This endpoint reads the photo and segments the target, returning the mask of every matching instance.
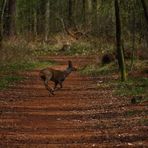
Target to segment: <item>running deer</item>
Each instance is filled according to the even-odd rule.
[[[68,61],[68,66],[65,70],[61,71],[62,70],[57,70],[50,68],[46,68],[40,71],[40,76],[41,78],[44,82],[45,87],[49,92],[50,94],[54,95],[54,91],[56,90],[58,84],[59,84],[61,89],[63,86],[62,84],[66,78],[72,71],[76,71],[77,69],[74,67],[73,66],[71,61]],[[55,83],[54,88],[53,90],[52,88],[48,86],[48,82],[51,81],[53,81]]]

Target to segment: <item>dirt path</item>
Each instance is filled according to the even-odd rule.
[[[82,77],[76,72],[71,74],[65,82],[62,90],[57,91],[55,96],[49,98],[48,94],[38,76],[39,70],[35,70],[24,74],[29,79],[18,85],[0,93],[0,147],[4,148],[26,147],[38,147],[40,148],[47,147],[51,148],[58,147],[64,148],[69,147],[77,148],[94,147],[113,147],[117,146],[126,147],[144,147],[148,146],[148,127],[139,124],[143,119],[148,117],[148,116],[143,113],[143,110],[148,112],[147,104],[134,105],[130,105],[129,101],[125,98],[118,98],[113,96],[111,88],[104,90],[103,87],[96,88],[96,83],[102,81],[108,81],[109,77],[107,78],[100,77],[96,78],[88,77]],[[57,57],[41,57],[42,60],[53,59],[63,65],[53,66],[58,69],[62,69],[67,65],[67,60],[71,59],[75,65],[79,66],[90,63],[92,57],[88,58],[89,57]],[[134,114],[129,115],[129,111],[134,111],[138,112],[138,116]]]

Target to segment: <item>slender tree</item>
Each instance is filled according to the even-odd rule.
[[[3,23],[4,11],[6,6],[6,2],[8,1],[4,0],[2,2],[0,14],[0,49],[2,47],[3,33]]]
[[[133,20],[132,21],[132,51],[131,64],[131,71],[133,69],[135,57],[136,56],[135,53],[135,28],[136,30],[135,21],[135,11],[133,7],[132,12],[133,10],[132,14],[133,12],[132,16]]]
[[[72,25],[72,14],[73,16],[72,11],[72,0],[68,0],[68,24],[70,28]]]
[[[7,3],[7,15],[5,24],[6,30],[5,28],[6,35],[11,36],[15,35],[16,33],[16,0],[8,0]]]
[[[145,17],[147,24],[148,27],[148,12],[145,0],[141,0],[141,1],[143,8]]]
[[[37,12],[35,8],[33,10],[33,29],[34,35],[36,38],[37,34]]]
[[[45,0],[43,1],[39,1],[37,11],[37,31],[38,35],[42,36],[44,39],[45,35],[45,30],[46,26],[45,28],[46,22],[46,10],[47,4],[46,6],[47,2],[46,4],[47,1]]]
[[[46,6],[45,19],[45,41],[49,40],[48,39],[49,31],[49,25],[50,13],[50,9],[49,11],[50,5],[50,1],[48,0],[46,0]]]
[[[82,3],[83,8],[82,6],[82,11],[83,17],[82,15],[83,19],[83,23],[86,24],[86,0],[83,0]]]
[[[89,26],[92,22],[92,15],[93,17],[92,12],[92,1],[90,0],[85,0],[85,20],[86,24],[84,25]]]
[[[115,0],[114,2],[115,6],[115,10],[116,24],[116,40],[117,52],[117,56],[119,67],[119,69],[121,73],[121,80],[124,81],[126,80],[126,71],[124,57],[123,51],[121,45],[122,45],[121,40],[121,28],[120,13],[119,4],[118,0]]]
[[[99,12],[97,12],[98,6],[98,1],[97,0],[93,0],[92,3],[92,16],[93,14],[92,21],[92,29],[94,33],[98,31],[95,30],[97,30],[98,24],[98,17],[97,13]]]

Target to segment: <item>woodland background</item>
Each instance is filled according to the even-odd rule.
[[[147,60],[148,44],[148,5],[146,0],[71,0],[0,0],[0,47],[1,57],[0,61],[2,69],[4,69],[5,65],[17,65],[21,63],[25,64],[31,62],[35,62],[39,55],[48,54],[68,54],[81,55],[96,54],[96,63],[107,64],[114,61],[118,61],[119,69],[121,73],[121,80],[126,80],[127,71],[133,69],[135,63],[138,59]],[[144,60],[144,64],[138,64],[145,68],[146,64]],[[126,58],[128,59],[128,63],[124,63]],[[23,70],[26,66],[21,66]]]

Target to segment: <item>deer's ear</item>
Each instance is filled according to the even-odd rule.
[[[71,67],[72,67],[72,61],[68,61],[68,66]]]

